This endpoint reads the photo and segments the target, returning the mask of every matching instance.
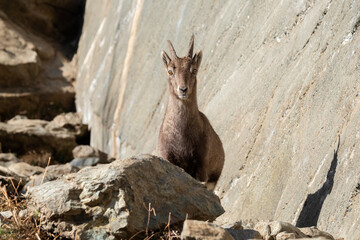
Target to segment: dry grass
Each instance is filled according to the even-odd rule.
[[[1,217],[2,224],[0,230],[0,239],[8,240],[37,239],[46,239],[40,228],[40,218],[35,214],[31,217],[29,213],[22,217],[19,216],[20,211],[26,209],[26,202],[24,198],[20,197],[17,191],[19,187],[14,187],[14,185],[10,186],[16,191],[14,196],[9,195],[8,186],[1,186],[0,199],[0,211],[11,211],[12,217],[8,219]]]
[[[20,214],[21,211],[26,209],[27,205],[26,199],[22,196],[19,195],[18,190],[20,186],[21,180],[16,187],[11,179],[11,186],[0,186],[0,211],[2,212],[6,211],[11,212],[12,216],[9,218],[5,218],[0,215],[0,239],[5,240],[49,240],[62,239],[48,232],[44,232],[41,228],[41,223],[42,219],[37,212],[33,213],[26,212],[25,214]],[[49,157],[48,163],[49,165],[50,159]]]
[[[149,231],[149,225],[151,216],[151,212],[155,217],[156,215],[155,209],[151,207],[151,203],[149,203],[148,208],[146,207],[144,202],[144,206],[148,213],[147,224],[146,229],[137,233],[132,236],[129,240],[141,239],[148,240],[154,239],[167,240],[171,240],[180,239],[180,236],[182,228],[182,224],[178,225],[180,224],[171,225],[171,213],[169,213],[168,222],[164,229],[155,231]]]

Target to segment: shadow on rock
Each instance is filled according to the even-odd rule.
[[[318,191],[313,194],[309,194],[305,202],[302,210],[296,224],[297,227],[305,227],[316,226],[318,221],[319,216],[324,202],[327,196],[331,193],[334,183],[334,178],[338,161],[338,152],[340,144],[340,135],[337,148],[334,152],[334,154],[329,171],[328,171],[326,180],[323,185]]]

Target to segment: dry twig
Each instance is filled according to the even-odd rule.
[[[42,184],[46,175],[51,159],[51,155],[48,159],[48,162],[43,175],[40,185]]]

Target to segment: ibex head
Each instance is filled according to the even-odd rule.
[[[181,58],[178,57],[174,48],[171,42],[169,40],[168,43],[169,44],[171,59],[165,51],[161,51],[161,57],[165,68],[168,74],[169,85],[170,87],[170,92],[175,95],[178,99],[182,100],[186,100],[190,98],[194,92],[196,97],[196,76],[201,62],[202,56],[202,52],[198,51],[193,57],[194,40],[194,36],[193,34],[190,40],[188,53],[185,57]]]

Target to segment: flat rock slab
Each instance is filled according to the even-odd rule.
[[[187,220],[184,222],[183,229],[181,235],[181,239],[184,240],[195,240],[193,239],[200,240],[234,240],[234,239],[229,232],[228,232],[224,229],[214,224],[206,222],[194,220]]]
[[[74,238],[75,234],[82,239],[127,239],[137,233],[146,229],[155,230],[165,226],[168,222],[169,215],[171,211],[171,223],[178,223],[187,219],[207,220],[211,221],[224,212],[218,197],[208,190],[204,186],[182,170],[165,160],[151,155],[142,155],[123,160],[117,160],[109,164],[99,165],[92,167],[87,167],[74,174],[70,174],[63,178],[31,188],[28,190],[29,208],[40,212],[46,218],[43,222],[43,227],[69,238]],[[150,203],[156,214],[155,216],[152,211],[148,219]]]
[[[37,118],[50,120],[62,112],[68,112],[75,111],[74,100],[75,102],[75,95],[74,88],[72,84],[62,79],[51,79],[51,81],[44,82],[26,87],[7,89],[3,89],[0,92],[0,105],[2,106],[0,109],[0,120],[4,121],[11,118],[16,115],[25,115],[32,119]]]
[[[77,145],[76,141],[78,137],[82,137],[85,133],[87,126],[82,124],[80,122],[70,121],[67,123],[62,125],[57,122],[58,116],[52,121],[50,122],[43,120],[16,118],[10,120],[5,123],[0,122],[0,140],[3,150],[9,152],[15,152],[20,155],[23,155],[33,151],[37,153],[48,154],[53,157],[53,159],[59,162],[66,162],[72,160],[72,151]],[[73,113],[67,113],[66,116],[70,115],[73,117],[77,114]],[[60,117],[64,115],[63,113]]]
[[[40,71],[40,64],[36,52],[31,50],[23,49],[12,48],[8,47],[10,48],[0,50],[0,87],[19,86],[27,86],[33,84],[36,78]]]

